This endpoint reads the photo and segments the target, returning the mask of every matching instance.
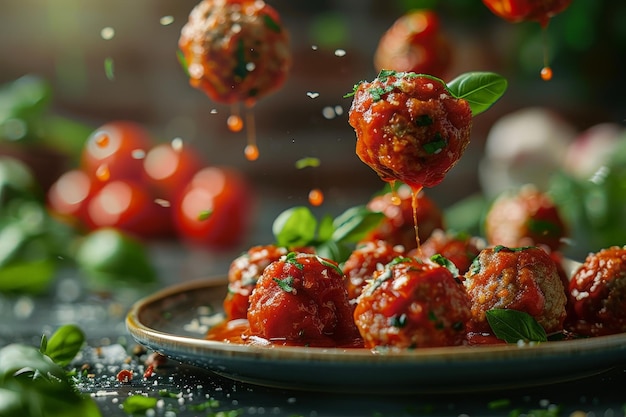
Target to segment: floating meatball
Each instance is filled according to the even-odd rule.
[[[271,245],[265,245],[263,246],[255,246],[233,260],[230,265],[228,273],[228,291],[225,299],[223,303],[224,311],[228,320],[246,318],[249,304],[249,297],[264,269],[271,263],[279,259],[288,253],[288,249]]]
[[[354,97],[349,113],[349,123],[355,130],[357,138],[356,153],[363,162],[369,166],[386,182],[402,181],[414,189],[434,186],[440,183],[451,168],[458,162],[470,140],[472,121],[472,111],[467,100],[453,97],[442,81],[432,76],[391,71],[381,71],[376,79],[371,82],[363,82],[355,87]]]
[[[373,280],[366,286],[358,300],[354,313],[355,322],[364,341],[365,347],[372,348],[377,347],[414,348],[448,346],[462,344],[466,337],[466,323],[471,317],[469,300],[463,287],[446,268],[430,262],[423,262],[408,258],[400,258],[388,265],[384,270],[376,272]]]
[[[553,259],[542,249],[535,247],[511,248],[496,246],[482,250],[465,276],[464,283],[472,305],[472,318],[468,325],[469,332],[492,333],[484,312],[493,309],[510,309],[525,312],[531,316],[549,333],[563,330],[563,325],[566,314],[566,297],[562,282]]]
[[[458,269],[461,275],[465,274],[469,269],[472,263],[476,257],[485,246],[485,244],[482,239],[464,234],[455,234],[438,229],[434,231],[431,235],[419,248],[410,252],[409,255],[424,260],[428,259],[437,254],[441,255],[453,263]]]
[[[570,307],[568,313],[567,327],[573,332],[584,335],[595,336],[626,332],[626,247],[613,246],[588,255],[584,262],[576,271],[570,281],[569,294]]]
[[[375,272],[382,270],[384,266],[396,258],[404,255],[404,250],[402,246],[396,246],[384,240],[374,240],[360,243],[352,252],[344,264],[342,268],[346,278],[346,283],[349,299],[354,301],[360,295],[363,287],[372,279]]]
[[[366,240],[385,240],[393,245],[402,245],[407,251],[417,247],[417,243],[415,231],[414,214],[417,220],[417,228],[419,240],[423,241],[427,239],[433,231],[444,227],[443,213],[433,200],[422,191],[416,195],[415,214],[413,210],[413,195],[410,188],[402,184],[395,192],[389,192],[373,197],[367,205],[368,209],[385,214],[383,221],[366,236]]]
[[[352,308],[349,303],[348,296],[344,283],[344,275],[336,263],[312,254],[290,252],[290,253],[266,267],[250,297],[250,305],[247,316],[251,335],[263,338],[273,343],[282,343],[290,345],[325,346],[334,346],[353,345],[359,338],[352,316]]]
[[[203,0],[191,11],[188,21],[181,31],[179,46],[185,60],[191,85],[203,91],[214,101],[224,103],[245,102],[251,104],[261,97],[281,87],[285,80],[291,63],[288,33],[282,26],[279,14],[270,6],[259,0]]]
[[[488,242],[492,245],[501,245],[511,247],[516,247],[537,245],[544,245],[553,250],[559,249],[566,235],[566,226],[560,214],[557,206],[547,194],[530,185],[522,187],[519,191],[501,194],[493,203],[488,212],[485,219],[485,235]]]
[[[416,10],[399,17],[388,30],[381,37],[374,55],[374,64],[376,69],[380,71],[385,69],[434,75],[438,77],[443,77],[449,69],[452,59],[452,50],[450,42],[441,30],[439,19],[436,13],[431,10]]]

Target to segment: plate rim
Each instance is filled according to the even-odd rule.
[[[132,305],[126,316],[126,328],[139,343],[153,347],[163,341],[179,346],[184,346],[187,351],[224,356],[277,360],[302,360],[323,362],[364,363],[390,364],[395,363],[414,364],[457,363],[476,363],[483,362],[488,358],[490,362],[515,359],[520,360],[559,356],[566,352],[574,356],[599,352],[626,351],[626,333],[585,338],[563,341],[553,341],[529,345],[501,344],[493,345],[430,347],[414,349],[390,350],[375,350],[364,348],[334,348],[313,347],[244,345],[203,339],[200,334],[196,337],[163,332],[141,321],[141,313],[155,303],[189,292],[226,285],[227,281],[224,277],[213,277],[193,280],[167,287],[140,299]]]

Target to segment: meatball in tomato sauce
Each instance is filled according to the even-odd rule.
[[[613,246],[588,255],[584,262],[575,272],[570,281],[569,296],[568,329],[576,333],[590,336],[594,336],[626,332],[626,247]]]
[[[360,159],[369,166],[386,182],[400,181],[415,189],[434,186],[440,183],[451,168],[457,163],[469,143],[472,123],[472,111],[467,100],[453,97],[444,82],[430,75],[390,71],[381,71],[376,79],[371,82],[363,82],[355,86],[354,97],[349,113],[349,123],[354,129],[357,137],[356,152]]]
[[[409,258],[398,258],[387,265],[384,270],[376,272],[373,280],[366,286],[358,300],[354,313],[355,322],[367,348],[383,347],[404,348],[413,348],[461,345],[466,338],[466,323],[471,317],[469,300],[463,286],[459,283],[448,269],[434,263],[421,261]]]
[[[493,245],[501,245],[510,247],[531,246],[545,246],[552,250],[558,250],[567,234],[566,226],[558,208],[548,194],[539,190],[532,185],[522,187],[519,191],[503,193],[495,200],[487,213],[485,220],[485,233],[487,241]]]
[[[250,297],[250,305],[247,316],[249,323],[250,335],[265,339],[272,343],[280,343],[288,345],[327,346],[342,346],[354,345],[359,340],[358,332],[354,323],[342,272],[336,262],[311,254],[292,252],[266,267]]]
[[[383,240],[376,240],[363,242],[357,245],[343,265],[342,269],[346,278],[346,285],[350,301],[356,300],[361,293],[363,287],[372,279],[375,272],[381,270],[390,262],[396,258],[404,255],[404,250],[402,246],[395,246],[388,242]]]
[[[566,297],[562,282],[553,259],[542,249],[535,247],[510,248],[502,246],[496,246],[482,250],[470,268],[463,281],[471,301],[472,309],[472,318],[468,325],[469,332],[492,333],[486,318],[486,311],[493,309],[510,309],[525,312],[531,316],[549,333],[562,331],[566,313]]]
[[[273,245],[264,245],[262,246],[255,246],[249,249],[244,253],[233,260],[230,265],[228,273],[228,291],[225,299],[223,303],[224,311],[228,320],[247,318],[247,312],[249,304],[249,297],[264,269],[271,263],[279,259],[289,252],[286,248]]]
[[[393,245],[402,245],[407,251],[417,247],[416,231],[414,216],[417,221],[417,233],[420,241],[426,240],[434,230],[444,228],[444,222],[442,210],[424,191],[419,192],[415,198],[415,213],[413,205],[413,193],[407,185],[402,184],[393,192],[387,192],[373,197],[367,204],[367,208],[376,212],[382,212],[385,216],[379,225],[367,234],[365,240],[385,240]]]
[[[469,269],[472,263],[476,257],[485,246],[485,242],[482,239],[465,234],[446,232],[439,229],[434,231],[428,239],[417,249],[409,252],[409,256],[416,257],[423,260],[429,259],[435,255],[440,255],[446,258],[454,264],[458,269],[460,274],[465,274]]]

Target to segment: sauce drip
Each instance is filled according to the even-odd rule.
[[[543,36],[542,35],[543,51],[543,67],[540,72],[540,77],[541,75],[542,80],[547,81],[552,80],[553,72],[549,65],[549,61],[547,28],[549,20],[549,17],[540,21],[541,28]]]
[[[244,152],[246,159],[250,161],[254,161],[258,159],[259,155],[259,151],[256,142],[256,134],[254,113],[251,111],[249,111],[246,116],[247,130],[247,144],[245,148]]]
[[[421,248],[419,234],[418,220],[417,216],[418,206],[418,196],[421,191],[423,187],[421,186],[411,186],[412,198],[412,202],[413,218],[414,226],[416,241],[417,246],[416,247],[417,254],[421,257]]]

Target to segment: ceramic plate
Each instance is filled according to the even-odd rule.
[[[338,349],[295,347],[274,347],[252,346],[204,340],[205,331],[216,322],[226,291],[226,279],[191,282],[168,288],[137,302],[131,309],[127,317],[127,328],[137,342],[174,360],[208,369],[232,379],[258,385],[281,388],[316,391],[368,393],[388,393],[471,391],[520,387],[546,384],[585,377],[605,371],[626,360],[626,334],[574,340],[549,342],[533,346],[499,345],[464,347],[425,348],[392,353],[376,353],[367,349]]]

